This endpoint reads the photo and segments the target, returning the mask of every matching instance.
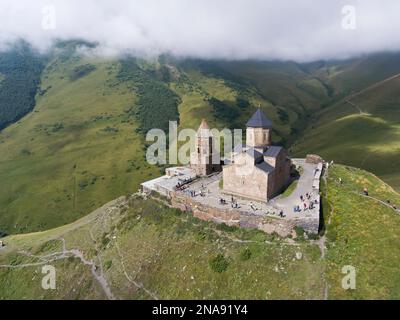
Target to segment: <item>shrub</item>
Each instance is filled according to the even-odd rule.
[[[240,254],[240,260],[245,261],[249,260],[251,258],[252,254],[251,250],[249,248],[245,248]]]
[[[69,75],[69,77],[71,81],[75,81],[89,74],[95,70],[96,70],[96,67],[94,65],[88,64],[84,64],[86,65],[81,65],[76,67]]]
[[[209,264],[211,268],[214,272],[221,273],[227,270],[229,263],[223,254],[218,254],[216,257],[212,258],[209,262]]]
[[[236,231],[237,227],[233,226],[230,226],[224,223],[220,223],[222,224],[218,224],[216,228],[219,230],[227,232],[232,232]]]
[[[31,155],[31,151],[28,149],[25,148],[21,150],[20,153],[22,156],[27,156]]]
[[[107,260],[104,264],[104,268],[105,270],[109,270],[111,268],[112,264],[112,260]]]
[[[82,189],[86,188],[89,184],[90,183],[86,180],[83,180],[79,182],[79,188]]]

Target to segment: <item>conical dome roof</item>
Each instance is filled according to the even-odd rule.
[[[205,119],[202,119],[201,125],[200,126],[197,132],[198,136],[204,137],[208,137],[212,135],[211,132],[211,130],[208,124]]]
[[[246,125],[247,127],[258,128],[271,128],[272,126],[272,121],[267,118],[263,111],[259,108],[258,108]]]
[[[200,124],[199,130],[202,129],[210,129],[210,128],[208,124],[205,119],[202,119],[201,126]]]

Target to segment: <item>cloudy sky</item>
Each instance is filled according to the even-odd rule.
[[[117,54],[127,52],[145,55],[153,55],[166,52],[179,56],[226,59],[290,59],[298,61],[307,61],[319,59],[344,58],[356,55],[380,51],[400,50],[400,0],[394,0],[342,0],[317,1],[310,0],[119,0],[0,0],[0,48],[5,48],[7,44],[19,38],[24,38],[43,51],[56,39],[82,38],[91,41],[100,42],[101,54]]]

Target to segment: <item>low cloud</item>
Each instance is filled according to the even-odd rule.
[[[282,0],[278,1],[266,0],[139,0],[56,0],[50,1],[34,0],[0,0],[0,48],[17,39],[23,38],[42,50],[48,48],[56,38],[64,40],[75,38],[98,42],[101,54],[111,55],[129,52],[141,55],[156,55],[162,53],[169,53],[177,56],[213,59],[274,59],[304,61],[323,59],[340,59],[362,54],[384,51],[400,51],[400,18],[400,0],[377,1],[373,0],[345,1],[340,0],[326,1],[298,0]]]

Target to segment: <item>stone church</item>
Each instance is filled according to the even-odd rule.
[[[291,161],[288,157],[286,150],[283,147],[271,145],[271,135],[272,123],[259,108],[247,123],[246,138],[246,144],[235,147],[230,164],[223,167],[223,192],[231,195],[263,201],[267,201],[277,195],[289,184],[290,180]]]
[[[207,176],[216,172],[223,171],[223,192],[230,195],[262,201],[267,201],[277,195],[287,186],[290,181],[291,160],[289,159],[286,151],[283,147],[271,145],[271,135],[272,123],[259,108],[247,123],[246,138],[246,145],[235,146],[231,159],[230,164],[221,166],[219,161],[220,157],[218,150],[216,148],[214,138],[207,122],[203,120],[198,130],[196,138],[195,151],[191,156],[191,163],[190,167],[195,171],[197,176]]]

